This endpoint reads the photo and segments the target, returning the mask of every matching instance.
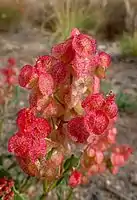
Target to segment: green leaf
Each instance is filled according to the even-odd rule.
[[[68,195],[66,199],[67,200],[71,200],[72,198],[73,193],[73,189],[71,188],[70,187]]]
[[[3,165],[3,156],[1,154],[0,159],[0,165]]]
[[[14,197],[14,200],[26,200],[23,195],[22,195],[18,193],[19,194],[16,193]]]
[[[3,132],[3,120],[4,119],[0,120],[0,136]]]
[[[15,104],[18,104],[19,100],[20,91],[20,87],[19,86],[15,86],[15,90],[14,95],[15,93],[14,99],[15,100],[13,100]]]
[[[133,100],[129,94],[124,94],[126,93],[119,92],[118,96],[117,94],[117,98],[116,101],[117,99],[117,104],[119,108],[120,111],[129,112],[135,112],[137,109],[137,105],[136,100]]]
[[[66,177],[63,176],[57,181],[56,186],[56,187],[62,183],[64,183],[64,178]]]
[[[56,148],[52,148],[48,153],[46,157],[46,160],[49,160],[51,157],[55,149]]]
[[[63,176],[58,180],[57,179],[56,186],[56,187],[62,185],[67,185],[68,181],[68,179],[69,175],[66,171]]]
[[[3,168],[3,166],[0,166],[0,178],[4,177],[5,176],[9,178],[11,178],[11,177],[10,173]]]
[[[15,188],[16,187],[13,187],[14,193],[14,200],[28,200],[28,197],[26,195],[22,194],[19,193]]]
[[[71,169],[73,167],[77,167],[77,166],[79,162],[79,158],[73,155],[65,161],[64,166],[64,170],[67,171]]]

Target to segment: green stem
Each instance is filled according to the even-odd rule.
[[[17,164],[18,163],[14,162],[6,169],[10,170],[16,166]]]
[[[40,198],[40,200],[46,200],[47,194],[43,194]]]
[[[55,128],[55,124],[53,118],[51,116],[51,121],[53,128],[54,130]]]
[[[71,200],[72,195],[73,193],[73,189],[71,188],[70,187],[68,195],[66,199],[67,200]]]
[[[48,184],[46,180],[44,180],[43,183],[43,193],[41,197],[40,196],[40,200],[46,200],[47,194]]]
[[[62,105],[63,108],[65,108],[65,105],[60,101],[58,97],[54,95],[55,100],[61,105]]]
[[[30,176],[29,176],[25,179],[24,179],[20,187],[20,192],[24,192],[27,187],[28,189],[28,183],[30,179]]]

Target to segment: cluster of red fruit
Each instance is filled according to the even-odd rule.
[[[80,156],[80,164],[71,168],[70,173],[72,173],[69,179],[69,185],[73,187],[85,182],[90,175],[103,172],[108,169],[113,173],[116,173],[120,167],[124,165],[132,151],[128,145],[120,146],[116,144],[116,137],[117,131],[114,125],[117,118],[118,110],[115,100],[115,95],[111,92],[105,96],[99,92],[100,88],[100,79],[104,78],[106,69],[109,67],[111,59],[109,55],[104,52],[97,51],[96,40],[89,36],[81,33],[76,29],[72,30],[70,38],[64,42],[53,47],[50,55],[40,56],[36,61],[35,66],[26,65],[22,68],[19,77],[19,85],[30,90],[29,104],[29,108],[25,108],[18,113],[17,123],[18,127],[18,132],[9,139],[9,151],[14,153],[23,170],[30,175],[51,181],[60,179],[64,173],[64,162],[73,154]]]
[[[14,85],[17,84],[17,73],[16,62],[14,58],[9,58],[7,61],[7,63],[5,67],[0,69],[0,104],[2,104],[9,98],[11,98],[12,94],[12,90]]]
[[[14,195],[14,191],[13,193],[12,189],[14,185],[14,182],[12,180],[8,180],[8,179],[4,177],[5,178],[0,178],[0,196],[2,199],[3,200],[9,200],[13,199]]]

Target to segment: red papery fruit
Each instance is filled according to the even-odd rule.
[[[77,54],[82,57],[86,58],[90,58],[96,51],[96,40],[95,40],[84,34],[79,34],[77,35],[73,38],[72,45]]]
[[[13,153],[18,157],[23,158],[27,158],[32,161],[30,162],[34,162],[38,159],[46,155],[46,143],[45,138],[41,138],[41,137],[38,138],[29,133],[28,132],[25,136],[19,133],[15,133],[10,139],[8,145],[8,151]]]
[[[34,82],[34,79],[37,79],[37,75],[35,74],[34,69],[31,65],[25,65],[21,70],[20,74],[19,75],[18,81],[21,87],[24,87],[29,88],[29,84],[30,85],[33,80]]]
[[[64,42],[65,43],[58,44],[52,47],[52,52],[51,52],[53,56],[60,60],[61,61],[66,64],[69,64],[73,59],[75,55],[75,52],[72,46],[72,39],[69,39]]]
[[[87,58],[84,58],[79,56],[75,56],[75,57],[72,62],[72,66],[74,73],[75,76],[78,77],[78,78],[91,76],[91,74],[92,74],[94,70],[94,66],[91,65],[91,60]]]
[[[73,119],[69,121],[67,127],[70,138],[75,142],[81,143],[85,143],[89,135],[89,134],[86,129],[84,123],[84,117],[80,117],[82,116],[74,118]]]
[[[35,119],[34,113],[32,109],[26,108],[21,109],[18,113],[18,116],[16,122],[20,131],[22,132],[29,131],[33,129],[32,125]]]
[[[84,118],[84,119],[85,126],[87,130],[91,135],[92,133],[95,125],[96,113],[97,112],[92,111],[93,112],[89,112]]]
[[[73,28],[71,32],[71,37],[72,37],[76,36],[80,34],[80,32],[77,28]]]
[[[123,165],[129,158],[129,157],[133,151],[131,147],[128,145],[120,145],[122,146],[117,146],[112,149],[111,161],[114,166],[116,165],[117,166],[123,166]]]
[[[38,57],[33,66],[29,65],[25,65],[21,70],[19,77],[19,82],[20,86],[31,90],[29,98],[29,108],[21,109],[18,114],[17,121],[18,132],[13,135],[9,140],[7,149],[15,155],[20,166],[24,172],[48,183],[48,189],[52,189],[49,186],[55,186],[54,183],[60,183],[65,174],[71,174],[68,178],[68,185],[73,188],[88,181],[88,176],[99,174],[108,170],[115,174],[118,172],[119,168],[125,164],[133,150],[127,145],[117,145],[116,140],[117,131],[115,124],[118,114],[118,108],[115,101],[115,95],[111,92],[105,96],[100,91],[100,85],[101,79],[105,78],[106,71],[109,66],[111,61],[110,57],[107,53],[98,51],[97,48],[96,40],[85,34],[81,34],[79,30],[75,28],[68,39],[61,43],[53,46],[50,54]],[[5,94],[10,92],[8,88],[12,89],[12,86],[16,72],[14,60],[9,58],[7,68],[0,70],[3,76],[0,85],[0,102],[6,102]],[[3,199],[8,200],[9,195],[12,195],[12,190],[6,186],[4,181],[0,179],[0,196],[3,189],[5,191]],[[6,89],[3,89],[3,78],[5,78],[6,85]]]
[[[93,131],[94,134],[100,135],[101,134],[106,130],[109,123],[109,120],[107,116],[102,110],[100,110],[96,111],[95,125]]]
[[[118,112],[118,108],[115,102],[115,96],[113,95],[111,95],[106,98],[106,102],[103,108],[104,111],[109,118],[112,119],[116,117]]]
[[[41,56],[37,59],[35,67],[39,75],[42,73],[50,73],[54,65],[58,62],[59,62],[57,59],[50,55],[43,55],[45,56]]]
[[[111,63],[111,59],[110,55],[104,52],[99,52],[99,64],[101,67],[105,67],[105,68],[109,67]]]
[[[46,96],[52,95],[53,94],[54,86],[54,81],[51,75],[47,73],[42,73],[39,77],[38,86],[39,84],[39,89],[42,94]]]
[[[67,66],[63,63],[61,62],[59,62],[55,64],[52,69],[51,74],[53,78],[55,84],[58,84],[56,85],[60,84],[64,83],[64,82],[66,79],[68,73]]]
[[[93,110],[100,109],[101,109],[102,105],[104,104],[105,100],[104,96],[100,93],[95,93],[97,94],[93,94],[88,96],[84,99],[82,103],[82,107],[84,108],[87,113]]]
[[[14,185],[14,181],[9,179],[5,177],[1,178],[0,179],[0,196],[2,200],[13,200],[14,195],[14,191],[13,193],[12,189]]]
[[[4,68],[0,69],[0,73],[3,75],[4,81],[4,82],[10,86],[12,86],[16,84],[17,84],[17,68],[13,65],[8,63],[8,66]]]
[[[8,151],[14,153],[16,156],[21,157],[28,157],[28,152],[30,148],[31,144],[30,146],[30,141],[29,139],[31,138],[27,137],[21,135],[23,134],[17,133],[13,135],[9,140],[8,147]]]
[[[69,178],[69,179],[68,183],[70,187],[75,187],[81,184],[82,179],[82,175],[81,172],[77,171],[79,170],[74,170],[71,174]]]
[[[14,66],[16,64],[16,60],[14,58],[10,57],[11,58],[7,58],[9,59],[7,60],[9,65],[12,66]]]

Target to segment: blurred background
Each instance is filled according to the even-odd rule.
[[[102,82],[102,90],[106,92],[112,89],[117,95],[117,102],[120,110],[117,126],[119,134],[118,139],[120,143],[127,143],[133,146],[134,153],[129,162],[120,172],[116,177],[109,174],[101,175],[92,178],[89,184],[77,189],[73,198],[79,200],[85,199],[86,200],[137,200],[137,125],[136,127],[137,119],[137,0],[0,0],[0,68],[5,67],[4,63],[10,56],[16,60],[16,66],[18,70],[26,63],[33,64],[37,56],[46,54],[50,49],[52,45],[67,38],[72,28],[77,27],[83,32],[94,36],[98,41],[98,48],[109,53],[112,57],[112,64],[108,71],[107,79]],[[7,151],[7,141],[16,129],[15,120],[17,111],[26,105],[26,98],[27,94],[16,85],[13,97],[15,99],[5,107],[3,112],[3,104],[0,105],[0,161],[0,166],[5,168],[16,177],[23,183],[23,191],[30,195],[30,199],[35,200],[38,192],[35,187],[28,185],[32,181],[17,168],[16,173],[11,171],[10,161],[6,160],[14,159],[11,155],[4,156]],[[49,199],[54,199],[54,194],[50,194]],[[41,184],[37,184],[38,190]],[[16,165],[16,160],[13,164]],[[7,163],[10,165],[7,168]],[[25,177],[26,182],[23,181]]]

